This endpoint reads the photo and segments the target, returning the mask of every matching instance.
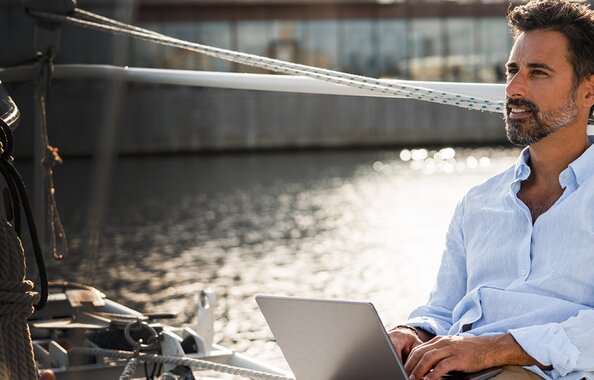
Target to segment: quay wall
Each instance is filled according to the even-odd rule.
[[[500,115],[411,100],[344,96],[319,95],[139,84],[126,84],[123,91],[113,145],[114,151],[123,154],[142,154],[304,148],[368,147],[489,144],[506,142],[503,123]],[[59,148],[62,155],[87,156],[98,151],[102,132],[109,117],[110,102],[116,98],[110,81],[86,80],[78,82],[64,80],[53,82],[48,105],[48,127],[50,144]],[[33,151],[33,117],[32,84],[8,84],[7,89],[22,111],[21,123],[15,134],[16,144],[15,151],[18,156],[31,156]]]

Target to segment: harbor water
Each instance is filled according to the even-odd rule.
[[[70,243],[70,254],[62,263],[47,259],[50,280],[67,280],[92,284],[114,300],[144,312],[175,312],[179,316],[170,323],[194,326],[199,290],[211,288],[218,297],[215,341],[283,368],[288,368],[254,301],[255,294],[266,294],[365,300],[373,302],[386,326],[403,321],[412,309],[428,299],[439,264],[447,226],[456,204],[469,188],[512,165],[519,151],[513,148],[303,151],[121,158],[114,165],[97,251],[88,250],[86,242],[93,162],[87,159],[69,159],[55,169],[56,195]]]

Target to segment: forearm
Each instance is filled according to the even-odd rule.
[[[413,380],[424,378],[428,380],[438,379],[447,373],[452,371],[475,372],[492,367],[515,366],[528,366],[537,365],[543,369],[548,369],[524,351],[522,347],[517,343],[511,334],[504,334],[491,336],[438,336],[425,343],[418,345],[411,351],[405,364],[405,368]]]
[[[549,370],[553,368],[542,364],[532,357],[522,348],[511,334],[507,333],[508,334],[499,335],[485,338],[492,340],[493,349],[499,353],[497,358],[500,362],[496,366],[512,365],[521,366],[530,366],[535,365],[544,370]]]

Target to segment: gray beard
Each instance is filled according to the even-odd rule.
[[[533,144],[552,133],[563,128],[577,117],[577,111],[574,100],[570,99],[566,104],[556,109],[546,112],[541,112],[536,107],[532,111],[532,116],[528,118],[517,120],[509,118],[507,111],[505,115],[506,134],[509,141],[513,144],[520,146],[524,146]]]

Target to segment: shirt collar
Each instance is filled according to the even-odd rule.
[[[590,135],[588,138],[591,145],[583,154],[574,161],[564,170],[560,174],[559,178],[561,186],[564,188],[571,182],[575,182],[580,187],[594,172],[594,135]],[[528,163],[530,156],[529,148],[527,147],[522,150],[516,163],[514,173],[514,179],[522,181],[527,179],[529,176],[531,171]]]
[[[528,164],[529,158],[530,158],[529,147],[525,147],[521,152],[519,157],[516,163],[514,173],[514,180],[518,180],[522,181],[528,178],[531,172],[530,168]]]
[[[588,137],[591,145],[584,153],[569,165],[565,171],[571,171],[575,179],[576,183],[580,186],[589,179],[589,178],[594,172],[594,136],[590,135]],[[560,174],[563,175],[563,172]]]

